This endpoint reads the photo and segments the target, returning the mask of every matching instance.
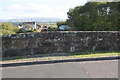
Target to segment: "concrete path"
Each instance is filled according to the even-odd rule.
[[[42,64],[34,65],[24,66],[10,67],[6,67],[2,68],[2,77],[5,78],[118,78],[118,60],[107,60],[103,61],[97,61],[81,62],[74,62],[64,63],[48,64]]]

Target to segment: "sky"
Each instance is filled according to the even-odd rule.
[[[86,0],[0,0],[0,19],[13,19],[28,18],[39,17],[43,17],[56,18],[67,19],[67,13],[71,7],[72,8],[73,8],[77,6],[83,5],[88,1]]]

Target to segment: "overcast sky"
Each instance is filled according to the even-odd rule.
[[[70,8],[74,8],[76,6],[82,5],[86,3],[88,1],[86,0],[0,0],[0,19],[13,19],[18,18],[16,19],[20,18],[33,17],[50,17],[59,18],[66,19],[67,17],[67,12],[68,12]]]

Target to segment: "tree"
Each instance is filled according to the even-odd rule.
[[[115,30],[120,30],[118,27],[119,26],[118,24],[120,20],[120,16],[119,9],[120,2],[90,2],[86,3],[86,4],[82,6],[78,6],[73,9],[70,9],[68,13],[67,12],[68,16],[67,22],[69,26],[75,30],[87,31],[88,29],[88,31],[93,30],[98,31],[98,30],[102,31]]]

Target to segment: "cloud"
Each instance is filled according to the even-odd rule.
[[[48,6],[35,4],[31,3],[27,4],[23,4],[25,5],[17,4],[11,4],[7,6],[6,10],[11,11],[15,10],[16,11],[26,12],[27,11],[36,11],[34,12],[46,9],[50,9]]]
[[[68,10],[68,7],[59,7],[57,8],[46,5],[40,4],[30,3],[28,3],[23,5],[19,4],[11,4],[6,7],[6,11],[12,14],[14,14],[14,16],[19,16],[34,17],[55,17],[62,18],[66,18],[66,17],[65,13],[66,15],[65,11]]]
[[[3,16],[7,18],[11,18],[26,17],[52,17],[61,18],[65,18],[63,19],[67,18],[67,13],[69,10],[69,9],[81,4],[82,1],[84,4],[83,0],[24,0],[24,2],[20,0],[4,0],[2,5],[4,6],[0,8],[2,10],[1,13],[5,15]]]

